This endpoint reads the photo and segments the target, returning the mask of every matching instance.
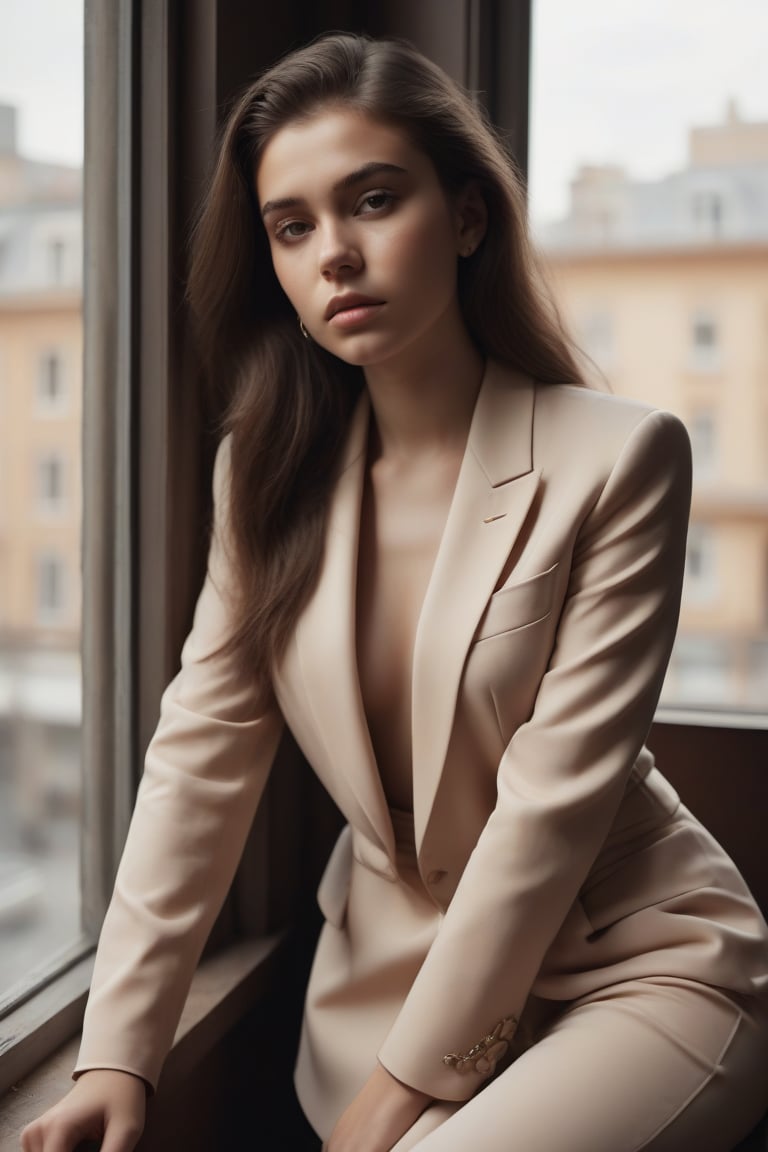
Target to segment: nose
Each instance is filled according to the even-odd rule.
[[[362,254],[349,229],[337,222],[326,224],[323,230],[320,251],[320,268],[322,276],[328,281],[346,273],[357,272],[362,268],[363,262]]]

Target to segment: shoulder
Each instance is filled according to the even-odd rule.
[[[534,381],[534,435],[537,430],[539,435],[561,433],[570,429],[571,439],[576,431],[599,434],[610,441],[615,437],[622,439],[650,416],[658,415],[663,420],[681,423],[670,413],[653,407],[643,402],[576,385],[546,384]]]
[[[673,462],[686,469],[690,459],[690,445],[687,431],[681,420],[670,412],[652,407],[642,402],[583,387],[534,383],[533,453],[535,465],[549,471],[554,465],[584,465],[589,471],[609,475],[622,457]]]
[[[562,483],[575,486],[587,500],[604,485],[617,467],[641,468],[643,472],[662,474],[667,470],[683,476],[690,468],[690,445],[685,427],[675,415],[643,403],[575,385],[554,385],[541,383],[493,359],[488,364],[475,412],[469,445],[494,486],[532,470],[559,490]]]

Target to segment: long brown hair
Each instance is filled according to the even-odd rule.
[[[343,104],[399,128],[430,158],[447,193],[459,192],[470,181],[477,181],[489,212],[486,236],[472,257],[459,261],[459,297],[466,326],[481,351],[547,383],[579,381],[579,371],[528,242],[524,189],[513,162],[469,95],[408,43],[342,33],[328,35],[294,52],[262,74],[247,88],[227,119],[211,184],[194,235],[188,291],[210,373],[234,387],[225,426],[231,434],[231,471],[228,513],[237,600],[230,646],[250,674],[267,674],[316,582],[322,560],[326,514],[336,464],[356,398],[364,383],[361,369],[347,365],[301,335],[295,315],[275,276],[254,190],[256,168],[265,145],[281,127],[326,105]]]

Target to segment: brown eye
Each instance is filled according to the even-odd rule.
[[[389,191],[379,190],[367,194],[360,202],[358,210],[359,214],[365,214],[380,211],[393,203],[395,198]]]
[[[289,242],[301,239],[305,235],[310,231],[310,225],[301,221],[286,221],[277,225],[275,229],[275,235],[278,240],[284,242]]]

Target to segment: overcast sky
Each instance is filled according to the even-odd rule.
[[[534,0],[534,40],[530,177],[533,214],[546,219],[566,210],[568,182],[581,163],[621,163],[637,178],[654,178],[685,165],[688,126],[721,121],[728,98],[735,98],[743,118],[768,120],[768,0]],[[0,0],[0,101],[18,105],[20,150],[36,158],[78,163],[82,160],[82,0]]]
[[[688,126],[722,122],[729,97],[735,99],[743,119],[768,121],[768,0],[534,0],[530,189],[534,216],[546,217],[560,214],[566,207],[568,181],[581,163],[620,163],[638,179],[658,177],[685,165]]]
[[[83,0],[0,0],[0,103],[15,104],[18,109],[19,146],[22,153],[34,158],[77,164],[82,162],[83,138]]]

